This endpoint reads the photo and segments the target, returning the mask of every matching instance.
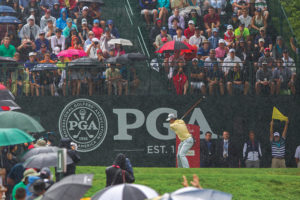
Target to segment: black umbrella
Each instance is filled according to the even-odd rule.
[[[101,5],[104,5],[104,1],[102,0],[78,0],[78,3],[82,2],[87,3],[97,3]]]
[[[33,156],[43,153],[57,153],[58,149],[60,148],[53,146],[51,147],[40,147],[31,149],[24,154],[22,158],[22,160],[25,160]]]
[[[0,56],[0,62],[5,62],[3,63],[8,62],[16,62],[16,60],[10,57],[4,57]]]
[[[43,196],[41,200],[56,200],[60,199],[65,200],[80,200],[91,186],[92,186],[93,176],[95,175],[89,174],[78,174],[76,175],[71,175],[66,177],[60,181],[51,186],[46,192]]]
[[[52,70],[56,70],[58,69],[56,65],[54,64],[38,64],[34,66],[31,70],[32,71],[37,71]]]
[[[123,57],[127,58],[132,61],[143,61],[147,59],[148,58],[144,55],[140,53],[128,53],[123,55],[122,55],[119,57]]]
[[[97,59],[86,57],[82,57],[77,59],[76,59],[68,63],[69,68],[70,67],[79,66],[95,66],[99,65],[99,61]]]
[[[120,64],[126,64],[130,62],[129,58],[127,57],[121,56],[117,56],[115,57],[111,57],[105,60],[106,63],[117,64],[117,63]]]

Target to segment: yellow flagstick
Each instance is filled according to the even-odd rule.
[[[276,119],[282,121],[287,121],[288,119],[288,117],[287,117],[280,112],[276,107],[273,107],[273,110],[272,119]]]

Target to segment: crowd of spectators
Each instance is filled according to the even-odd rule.
[[[204,95],[227,94],[231,95],[236,94],[257,94],[274,95],[295,93],[295,86],[296,72],[295,61],[290,57],[288,47],[281,36],[276,35],[272,32],[267,2],[266,0],[210,0],[206,1],[192,0],[140,0],[141,13],[145,18],[148,25],[152,23],[151,17],[153,17],[153,25],[149,33],[150,40],[156,51],[169,41],[187,42],[191,46],[189,51],[174,50],[174,54],[169,52],[165,52],[157,56],[161,59],[163,68],[167,75],[170,84],[179,95],[189,93],[199,92]],[[295,47],[293,45],[291,50],[295,51]]]
[[[17,12],[15,14],[9,13],[1,13],[2,16],[13,15],[22,22],[19,24],[0,24],[0,37],[1,41],[0,50],[0,56],[14,58],[18,64],[12,69],[7,70],[1,69],[0,83],[4,84],[12,91],[14,95],[38,96],[43,95],[50,95],[54,96],[65,95],[68,90],[71,95],[78,95],[82,94],[87,95],[101,94],[105,93],[108,87],[108,93],[112,93],[112,84],[115,94],[128,94],[128,87],[131,86],[131,92],[138,86],[139,81],[133,68],[128,69],[123,66],[112,64],[108,66],[104,65],[100,68],[73,69],[66,72],[66,63],[70,62],[78,58],[78,55],[70,56],[57,56],[61,51],[68,50],[79,50],[87,54],[87,57],[97,60],[103,64],[105,59],[125,54],[124,47],[120,44],[109,44],[108,42],[112,39],[120,38],[120,34],[113,21],[114,20],[102,18],[102,4],[79,1],[71,0],[67,1],[61,0],[9,0],[5,1],[1,1],[1,5],[10,6]],[[38,64],[52,64],[57,66],[59,70],[36,71],[32,69]]]

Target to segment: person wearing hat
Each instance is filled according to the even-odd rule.
[[[42,30],[40,30],[39,34],[39,38],[35,40],[36,50],[37,51],[39,51],[41,49],[41,45],[44,44],[45,44],[48,51],[50,49],[50,45],[49,40],[48,41],[45,37],[45,32]]]
[[[224,39],[226,43],[226,44],[228,47],[232,47],[234,46],[235,36],[233,29],[233,26],[229,24],[228,26],[227,24],[227,30],[224,34]]]
[[[190,77],[191,77],[191,93],[193,94],[195,89],[200,90],[202,95],[206,95],[206,73],[203,67],[199,67],[198,64],[199,64],[199,60],[197,58],[193,58],[192,61],[192,65]]]
[[[236,13],[233,13],[231,18],[228,22],[229,25],[230,23],[233,27],[233,29],[239,28],[238,27],[240,23],[238,16]]]
[[[220,39],[218,43],[218,47],[215,49],[215,53],[216,53],[215,57],[221,59],[219,60],[223,60],[228,52],[230,50],[228,49],[230,48],[226,47],[226,43],[224,39]]]
[[[95,35],[95,37],[99,40],[101,37],[104,31],[100,26],[100,23],[98,19],[94,19],[93,23],[93,27],[92,30]]]
[[[240,23],[238,28],[234,30],[235,40],[237,41],[241,39],[243,37],[246,42],[249,39],[250,35],[249,29],[245,27],[245,24],[244,23]]]
[[[62,30],[67,26],[68,12],[66,8],[62,8],[60,11],[60,16],[61,17],[57,18],[56,22],[56,26],[57,28]]]
[[[100,44],[98,38],[96,38],[96,37],[92,39],[92,43],[88,46],[87,45],[87,50],[86,52],[88,56],[88,57],[92,58],[97,59],[97,50],[101,49],[100,48]]]
[[[178,23],[179,27],[181,27],[184,31],[185,27],[185,21],[183,16],[179,15],[179,8],[175,8],[173,11],[173,15],[170,16],[168,20],[168,28],[171,29],[172,27],[172,22],[174,18],[177,18],[179,21],[179,25]]]
[[[235,55],[235,49],[231,48],[233,49],[230,49],[228,54],[226,58],[224,60],[222,65],[222,69],[225,74],[226,78],[227,76],[227,75],[230,69],[232,69],[235,65],[236,64],[238,63],[241,68],[243,68],[243,64],[240,58]]]
[[[17,189],[21,188],[26,189],[28,182],[28,177],[31,176],[37,176],[35,177],[39,176],[39,172],[38,174],[33,168],[28,168],[30,169],[25,170],[23,174],[23,178],[22,181],[15,185],[12,191],[12,199],[15,200],[17,199],[15,197]]]
[[[288,118],[285,122],[285,125],[281,137],[279,132],[274,132],[273,125],[274,127],[274,121],[273,118],[270,124],[270,139],[272,154],[272,162],[271,167],[274,168],[286,168],[285,159],[286,145],[286,141],[288,126],[289,122]]]
[[[198,59],[205,60],[207,58],[208,58],[210,51],[210,43],[206,38],[203,42],[202,46],[198,49],[197,54],[198,55]]]
[[[84,42],[89,38],[89,34],[88,34],[90,30],[86,19],[84,17],[81,21],[81,26],[79,27],[78,28],[79,33],[78,31],[79,38],[81,39],[83,46],[84,44]]]
[[[65,50],[65,38],[62,34],[62,30],[60,29],[56,29],[55,31],[55,35],[51,36],[51,49],[53,50],[56,48],[54,47],[59,47],[61,51],[64,50]]]
[[[214,49],[218,47],[218,43],[220,39],[219,35],[218,34],[218,30],[217,28],[213,28],[212,31],[212,36],[208,38],[208,42],[209,41],[211,46],[209,47],[212,49]]]
[[[113,36],[116,38],[120,38],[120,35],[118,30],[115,26],[113,20],[109,19],[106,24],[107,24],[108,28]]]
[[[39,26],[35,24],[35,17],[32,15],[31,14],[29,18],[27,18],[27,24],[23,26],[19,34],[21,39],[30,39],[31,41],[35,41],[38,37],[40,28]]]
[[[248,9],[242,9],[242,16],[241,14],[238,18],[240,22],[245,24],[245,27],[249,29],[251,28],[251,24],[252,18],[253,17],[249,16],[249,12]]]
[[[264,53],[263,56],[261,56],[258,60],[258,66],[261,67],[263,62],[266,62],[269,68],[271,68],[275,67],[275,59],[271,56],[271,52],[270,47],[269,49],[268,47],[264,49]]]
[[[255,12],[255,14],[252,18],[251,27],[250,31],[251,35],[255,35],[259,33],[261,27],[264,27],[266,30],[267,24],[267,22],[265,17],[263,16],[262,11],[259,7]]]
[[[87,6],[83,6],[83,7],[79,16],[77,19],[76,24],[79,31],[80,31],[80,28],[81,30],[83,23],[84,25],[83,20],[84,19],[85,19],[84,22],[86,22],[87,25],[89,25],[93,24],[93,18],[88,14],[89,12],[89,7]]]
[[[36,54],[37,61],[42,61],[44,59],[44,55],[47,53],[51,53],[50,52],[47,48],[46,44],[44,43],[43,42],[40,46],[40,49],[36,52],[37,56]]]
[[[166,23],[166,19],[168,15],[168,14],[170,11],[170,0],[157,0],[157,4],[158,14],[159,14],[158,18],[162,19],[162,24],[165,25]]]
[[[23,14],[24,19],[26,19],[31,15],[33,15],[35,18],[35,23],[38,24],[39,24],[40,18],[41,17],[40,12],[40,8],[36,1],[37,0],[29,0],[29,5],[26,7],[25,8]]]
[[[264,27],[261,27],[259,30],[259,34],[256,35],[255,40],[255,48],[258,45],[259,39],[263,38],[264,40],[264,47],[267,48],[267,47],[271,49],[272,51],[273,47],[273,43],[271,38],[267,35]]]
[[[42,17],[40,23],[40,27],[42,30],[46,27],[49,20],[51,20],[54,26],[56,26],[56,18],[51,16],[51,12],[50,9],[48,9],[45,11],[45,15],[43,16]]]
[[[150,16],[154,17],[153,18],[153,23],[155,23],[155,21],[158,15],[157,8],[156,10],[157,1],[155,0],[139,0],[139,4],[141,8],[141,15],[144,15],[145,20],[148,26],[151,24]]]
[[[271,70],[268,66],[268,64],[265,60],[262,64],[262,67],[257,70],[256,75],[256,83],[255,85],[256,95],[260,95],[262,89],[265,94],[269,89],[271,95],[275,94],[274,93],[275,87],[274,89],[273,75]]]
[[[190,149],[191,149],[194,144],[194,140],[192,136],[189,132],[185,123],[182,119],[177,119],[177,118],[174,113],[170,113],[167,118],[166,121],[168,121],[170,125],[170,129],[177,135],[181,142],[180,143],[178,147],[177,160],[178,168],[189,168],[189,163],[187,157],[186,159],[186,155]]]
[[[111,34],[111,33],[109,28],[107,28],[106,27],[105,32],[100,39],[99,44],[100,42],[100,47],[102,51],[105,58],[108,58],[109,56],[109,52],[114,49],[115,45],[111,44],[108,43],[109,40],[114,39],[116,38]]]
[[[206,7],[210,5],[211,6],[217,11],[218,11],[218,14],[221,15],[225,15],[225,11],[221,10],[224,9],[226,5],[226,1],[222,0],[211,0],[207,2],[209,3],[207,4],[206,0],[204,3]]]
[[[204,16],[204,25],[207,33],[210,38],[212,32],[212,28],[219,28],[220,24],[220,18],[218,14],[216,12],[215,14],[215,9],[213,7],[209,7],[208,12],[209,13]]]
[[[188,25],[188,29],[187,27],[184,31],[184,34],[187,39],[191,39],[189,38],[192,37],[195,33],[195,24],[193,20],[189,20]]]
[[[63,30],[63,36],[66,38],[68,38],[70,34],[71,30],[71,29],[75,29],[77,33],[78,31],[77,26],[74,24],[72,19],[71,18],[67,18],[66,23],[67,21],[67,25]]]
[[[49,187],[49,184],[47,180],[45,179],[39,179],[37,180],[31,184],[29,188],[28,189],[31,193],[32,194],[28,196],[27,195],[26,200],[38,200],[42,199],[43,195],[46,191],[47,187]]]
[[[165,42],[172,41],[172,39],[170,35],[168,34],[167,33],[167,29],[166,27],[162,27],[161,29],[161,33],[158,35],[156,37],[154,45],[157,48],[155,49],[159,49]],[[162,40],[163,38],[167,38],[167,39],[164,43]]]
[[[202,46],[203,41],[206,39],[205,36],[201,35],[201,31],[199,27],[195,27],[195,34],[189,39],[189,43],[190,45],[194,45],[198,48],[197,49],[201,46]]]
[[[154,43],[157,35],[159,35],[162,27],[162,22],[160,18],[157,18],[155,22],[155,26],[152,27],[150,31],[149,38],[152,43]]]
[[[84,45],[84,50],[87,51],[87,47],[91,44],[92,44],[92,40],[95,36],[94,37],[94,32],[93,31],[89,31],[88,34],[88,38],[85,40]]]

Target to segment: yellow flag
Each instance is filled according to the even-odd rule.
[[[285,116],[275,107],[273,107],[273,110],[272,119],[276,119],[282,121],[287,121],[288,119],[289,118]]]

